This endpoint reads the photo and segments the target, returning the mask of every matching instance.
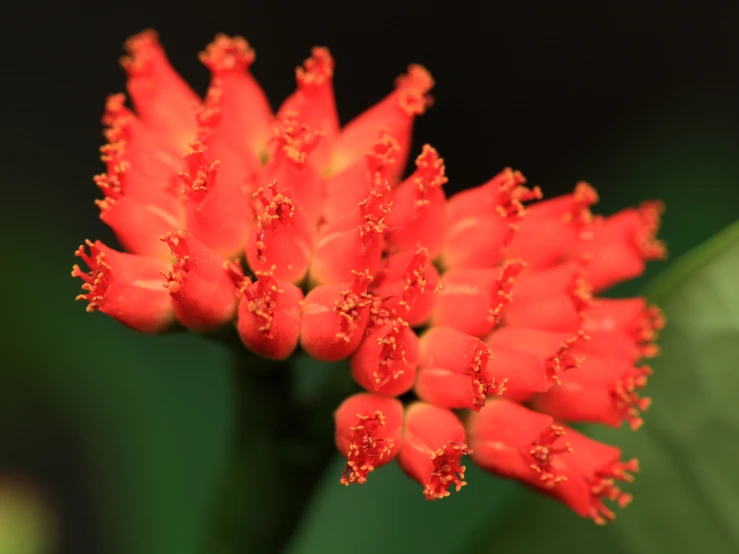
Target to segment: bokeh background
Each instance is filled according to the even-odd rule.
[[[90,9],[65,3],[8,7],[4,19],[0,96],[2,165],[0,307],[0,554],[65,553],[187,554],[203,552],[234,433],[235,394],[229,355],[224,346],[189,335],[142,337],[73,301],[80,285],[69,277],[74,249],[87,237],[114,242],[92,202],[98,193],[90,177],[103,170],[96,151],[103,142],[100,121],[105,95],[123,90],[125,77],[116,62],[126,36],[152,26],[158,30],[174,66],[202,93],[209,77],[196,56],[217,32],[244,35],[258,52],[253,71],[275,106],[294,89],[294,69],[316,44],[329,46],[337,61],[335,86],[342,122],[383,97],[409,62],[424,63],[436,77],[435,106],[417,122],[414,152],[428,141],[445,157],[450,192],[480,184],[506,165],[518,168],[549,197],[570,190],[578,180],[589,180],[601,193],[600,212],[608,213],[646,198],[662,198],[668,206],[662,235],[669,243],[671,261],[650,266],[647,275],[614,291],[622,295],[646,290],[665,307],[671,322],[649,391],[656,401],[643,431],[597,432],[642,458],[643,471],[633,488],[637,498],[612,527],[601,529],[514,484],[470,471],[466,489],[441,503],[424,503],[417,486],[392,467],[379,470],[368,487],[340,488],[341,461],[337,455],[307,500],[297,500],[275,480],[248,499],[242,524],[271,527],[259,518],[263,506],[295,504],[305,517],[285,542],[291,553],[378,552],[517,552],[690,553],[701,549],[717,554],[739,552],[739,483],[734,470],[739,442],[739,351],[739,254],[736,227],[685,259],[680,257],[739,219],[739,11],[736,3],[657,6],[591,3],[575,7],[557,3],[375,3],[319,2],[101,3]],[[257,443],[249,458],[259,472],[261,452]]]

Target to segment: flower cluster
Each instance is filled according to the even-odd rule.
[[[351,374],[364,391],[347,398],[335,412],[336,445],[348,461],[341,483],[365,483],[373,470],[396,459],[429,499],[442,498],[465,485],[463,455],[486,470],[525,482],[600,523],[614,518],[607,501],[623,506],[631,499],[618,485],[638,469],[636,461],[621,461],[620,449],[594,441],[564,425],[563,421],[639,426],[650,399],[641,395],[651,370],[640,361],[656,354],[655,338],[664,321],[658,309],[637,298],[614,300],[595,297],[606,288],[642,273],[646,261],[664,257],[664,246],[655,237],[662,207],[654,201],[609,217],[593,216],[589,208],[599,200],[593,187],[580,182],[572,193],[544,201],[539,187],[527,187],[522,173],[506,168],[482,185],[447,198],[445,162],[430,144],[416,154],[414,171],[405,178],[414,118],[430,107],[433,79],[425,68],[412,64],[389,95],[341,128],[332,89],[334,62],[327,48],[316,48],[296,73],[297,87],[275,114],[249,69],[256,56],[245,40],[218,35],[199,57],[212,74],[206,97],[200,100],[170,65],[153,30],[129,38],[123,60],[132,110],[121,93],[108,98],[103,119],[107,144],[101,148],[107,171],[94,179],[104,197],[95,203],[126,253],[90,240],[76,252],[89,269],[74,268],[90,311],[100,310],[136,331],[154,333],[180,326],[200,334],[233,325],[247,349],[267,358],[283,361],[299,348],[319,361],[349,360]],[[412,391],[417,399],[404,406],[396,397]]]

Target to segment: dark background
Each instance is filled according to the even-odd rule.
[[[56,512],[64,553],[108,552],[125,537],[132,553],[174,543],[188,549],[197,541],[228,440],[230,400],[224,352],[193,337],[140,338],[71,301],[79,285],[67,277],[76,246],[86,237],[114,241],[98,219],[92,175],[103,170],[96,150],[103,144],[100,121],[105,95],[124,90],[125,78],[117,63],[124,38],[148,27],[156,28],[173,64],[200,94],[206,90],[208,75],[196,57],[217,31],[245,36],[258,54],[252,70],[276,107],[294,88],[294,69],[316,44],[329,46],[336,60],[335,89],[342,123],[383,97],[409,62],[423,63],[436,78],[435,106],[416,123],[414,153],[428,141],[446,158],[449,192],[480,184],[506,165],[518,168],[549,197],[570,190],[579,179],[589,180],[600,192],[605,213],[648,197],[664,197],[668,206],[664,232],[674,256],[698,245],[739,215],[739,57],[739,4],[702,2],[688,7],[590,3],[574,7],[559,3],[523,4],[431,3],[261,2],[159,3],[102,3],[92,8],[36,4],[8,9],[4,16],[0,148],[2,159],[2,265],[3,357],[0,387],[0,475],[23,476],[35,482]],[[182,542],[151,541],[151,533],[179,528]],[[183,504],[201,504],[194,513]]]

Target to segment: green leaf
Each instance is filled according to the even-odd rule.
[[[465,479],[471,484],[441,501],[429,502],[424,499],[421,485],[405,476],[395,463],[380,468],[371,474],[366,485],[345,487],[339,483],[346,461],[337,454],[318,486],[318,493],[306,509],[304,517],[287,552],[291,554],[330,553],[375,554],[379,552],[421,552],[428,554],[464,551],[482,528],[488,534],[515,501],[517,488],[515,484],[494,478],[469,465]]]
[[[628,488],[635,498],[633,504],[619,514],[614,524],[602,529],[570,513],[550,500],[533,496],[504,534],[489,540],[488,552],[522,551],[615,554],[646,554],[706,552],[713,554],[729,554],[739,551],[739,475],[735,469],[739,456],[739,412],[736,408],[739,388],[739,228],[737,222],[696,250],[686,255],[655,280],[648,290],[649,298],[661,306],[667,315],[668,324],[661,337],[662,355],[651,363],[656,373],[650,380],[649,392],[655,402],[646,417],[646,425],[637,432],[611,430],[591,426],[586,430],[591,436],[622,446],[625,456],[638,456],[641,462],[641,472]]]
[[[231,400],[227,351],[188,333],[157,337],[135,334],[101,313],[87,314],[82,302],[73,302],[80,283],[69,277],[75,242],[63,233],[47,233],[45,237],[25,236],[28,243],[45,244],[44,269],[26,271],[23,279],[14,279],[9,271],[0,275],[0,297],[5,325],[0,394],[0,450],[33,479],[39,479],[34,468],[53,469],[60,445],[47,441],[74,441],[63,445],[65,455],[74,448],[76,460],[84,465],[77,476],[72,507],[91,505],[84,531],[63,526],[59,531],[62,542],[71,534],[100,537],[101,552],[159,552],[196,553],[203,542],[216,487],[229,447]],[[4,245],[3,253],[18,268],[38,268],[38,253],[23,241]],[[63,439],[40,434],[53,426],[63,431]],[[29,422],[45,418],[47,424],[30,426]],[[62,518],[62,525],[76,520]]]

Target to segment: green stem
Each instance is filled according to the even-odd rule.
[[[214,531],[208,552],[214,554],[253,552],[277,553],[285,547],[316,485],[334,453],[332,412],[338,402],[335,391],[326,391],[328,395],[309,405],[299,403],[291,393],[291,374],[286,364],[261,361],[242,349],[234,357],[232,379],[236,400],[237,420],[232,453],[215,514]]]

